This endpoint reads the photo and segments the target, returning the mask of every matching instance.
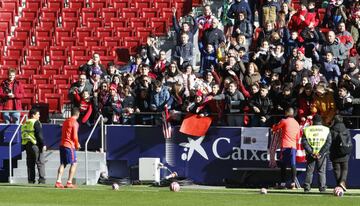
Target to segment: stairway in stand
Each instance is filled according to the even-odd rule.
[[[106,154],[97,152],[88,152],[88,182],[91,186],[97,184],[101,172],[107,172],[106,163]],[[59,151],[53,150],[45,152],[45,166],[46,180],[46,184],[55,184],[56,180],[57,171],[60,163]],[[27,176],[26,158],[26,154],[24,151],[22,154],[22,159],[18,161],[18,167],[13,169],[13,183],[18,184],[24,184],[28,183]],[[76,173],[73,182],[78,185],[85,184],[86,181],[85,176],[85,152],[81,151],[77,151],[77,159],[78,165]],[[68,165],[65,169],[62,180],[63,184],[65,184],[68,176],[70,166]],[[36,172],[36,180],[38,179],[37,170]]]

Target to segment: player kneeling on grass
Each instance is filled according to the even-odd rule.
[[[320,115],[315,115],[313,118],[313,125],[309,126],[304,129],[302,141],[303,146],[306,152],[307,165],[306,170],[306,177],[304,187],[304,192],[309,192],[311,188],[311,185],[313,177],[313,173],[316,165],[319,175],[319,192],[325,192],[326,188],[326,170],[327,156],[331,143],[331,138],[330,129],[327,127],[322,125],[322,119]]]
[[[60,150],[60,166],[58,170],[57,180],[54,188],[64,188],[61,182],[62,175],[67,164],[71,164],[70,168],[67,183],[65,186],[67,188],[75,188],[75,185],[71,184],[76,171],[77,163],[76,152],[80,147],[78,140],[78,131],[79,125],[77,119],[79,118],[80,112],[78,108],[74,107],[71,111],[71,117],[65,120],[64,124],[63,122]]]

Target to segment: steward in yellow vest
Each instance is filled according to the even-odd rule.
[[[304,187],[304,192],[309,192],[311,188],[311,185],[313,177],[313,173],[316,165],[319,175],[319,192],[325,192],[326,188],[326,169],[327,155],[329,151],[331,144],[331,136],[330,129],[327,127],[322,125],[322,119],[320,115],[315,115],[313,118],[313,125],[309,126],[304,129],[302,140],[302,144],[306,152],[307,165],[306,172],[306,177]]]
[[[45,184],[45,161],[43,153],[43,150],[46,150],[46,147],[44,145],[42,132],[42,128],[41,124],[39,120],[40,114],[38,110],[33,108],[29,112],[29,119],[23,124],[21,128],[22,144],[26,151],[26,157],[28,170],[28,182],[34,185],[35,181],[35,165],[37,165],[39,176],[39,181],[38,179],[39,184]]]

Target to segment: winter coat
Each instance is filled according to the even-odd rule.
[[[163,86],[160,91],[161,92],[152,91],[150,95],[150,104],[153,108],[154,105],[156,107],[156,111],[163,111],[164,109],[165,104],[167,104],[170,98],[170,94],[167,88]]]
[[[181,45],[181,36],[182,30],[180,26],[178,20],[177,22],[176,16],[173,16],[172,20],[177,39],[177,45]],[[197,32],[198,28],[198,24],[195,18],[191,17],[193,22],[193,26],[192,27],[186,34],[188,34],[189,38],[189,42],[192,43],[194,42],[194,34]]]
[[[326,53],[331,51],[334,57],[337,61],[337,62],[341,64],[347,57],[348,54],[345,45],[340,42],[338,38],[337,37],[333,43],[325,42],[321,49],[321,53],[325,58]]]
[[[212,98],[215,100],[224,100],[225,104],[225,109],[226,113],[238,113],[242,112],[242,109],[244,105],[244,101],[245,99],[243,94],[238,90],[237,90],[232,94],[229,92],[227,92],[223,94],[217,95]]]
[[[348,52],[352,47],[353,49],[354,41],[350,32],[346,31],[342,32],[337,33],[337,35],[336,36],[342,44],[344,44],[345,47]]]
[[[353,113],[353,106],[352,101],[353,97],[352,97],[349,92],[345,97],[341,98],[338,95],[337,98],[335,100],[337,109],[339,110],[339,114],[344,115],[352,115]]]
[[[265,116],[267,120],[270,116],[268,115],[272,112],[273,108],[273,103],[271,99],[267,96],[263,98],[263,97],[260,96],[260,94],[256,94],[253,98],[250,99],[249,105],[252,109],[255,105],[255,107],[259,108],[260,112],[260,114],[258,115]]]
[[[212,44],[215,48],[216,49],[218,48],[220,43],[222,43],[226,41],[225,39],[225,35],[224,35],[223,31],[217,28],[210,28],[206,30],[205,30],[203,34],[202,41],[204,47],[209,44]]]
[[[285,62],[286,61],[284,57],[284,53],[281,53],[278,55],[273,52],[271,52],[271,55],[269,61],[269,66],[273,73],[283,74],[282,73],[282,67],[284,66]]]
[[[332,143],[330,147],[330,160],[333,162],[346,162],[349,160],[350,154],[344,155],[340,153],[338,148],[341,142],[341,139],[339,135],[336,134],[340,133],[344,133],[348,130],[345,125],[345,124],[341,122],[336,122],[331,128]]]
[[[314,97],[313,102],[311,106],[311,112],[313,113],[317,113],[321,116],[323,121],[326,125],[330,125],[336,113],[336,109],[337,110],[334,98],[333,93],[329,91],[328,91],[321,97],[315,94]]]
[[[193,53],[193,44],[189,42],[187,44],[183,44],[176,46],[175,50],[174,57],[176,60],[180,60],[180,57],[182,57],[184,62],[192,62],[194,56]]]
[[[238,19],[238,16],[240,12],[245,12],[248,20],[251,21],[252,21],[252,12],[248,3],[248,1],[244,0],[239,1],[241,2],[237,2],[233,3],[227,13],[227,16],[232,19]]]
[[[8,96],[8,92],[6,92],[7,88],[9,84],[9,80],[5,80],[1,83],[0,88],[0,110],[3,110],[3,108],[5,105],[7,101],[9,101],[13,100],[14,102],[14,104],[13,105],[15,110],[22,110],[22,104],[21,99],[22,99],[25,92],[24,91],[23,86],[20,82],[15,79],[13,83],[13,88],[9,88],[7,89],[11,89],[13,94],[14,94],[14,98],[13,99],[9,99]]]
[[[339,67],[334,61],[328,62],[326,62],[326,61],[322,63],[321,72],[325,77],[327,81],[333,81],[338,82],[339,78],[340,76],[341,78],[341,73]]]
[[[242,20],[244,21],[236,21],[234,26],[233,29],[233,37],[235,37],[239,35],[239,34],[243,34],[247,39],[251,39],[253,36],[253,28],[251,22],[247,20]],[[241,30],[240,31],[240,33],[237,32],[237,29]]]

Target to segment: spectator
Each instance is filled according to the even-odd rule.
[[[251,118],[251,126],[254,127],[262,127],[271,125],[271,119],[270,115],[273,109],[273,104],[272,100],[268,97],[269,87],[266,85],[262,85],[260,88],[260,92],[252,97],[250,100],[249,105],[255,115],[254,114]]]
[[[270,52],[269,66],[271,69],[273,74],[274,73],[282,74],[282,69],[285,64],[284,49],[282,45],[276,45],[275,49]]]
[[[336,36],[343,45],[344,45],[346,49],[346,53],[349,54],[351,48],[352,50],[354,43],[351,33],[346,30],[346,27],[345,22],[340,22],[338,25],[338,31],[336,35]]]
[[[181,28],[177,20],[176,15],[177,10],[174,6],[172,9],[173,15],[172,19],[175,32],[176,32],[177,38],[177,45],[181,45],[181,34],[184,33],[188,34],[189,38],[189,42],[193,44],[194,42],[194,36],[198,29],[198,24],[194,17],[193,13],[190,13],[189,17],[190,16],[193,22],[193,24],[192,28],[190,27],[189,22],[183,22],[181,26]]]
[[[218,28],[219,21],[215,18],[212,19],[211,27],[203,32],[202,43],[204,45],[212,44],[215,48],[215,49],[219,48],[219,45],[223,43],[224,44],[226,40],[224,35],[223,31]]]
[[[273,24],[276,22],[277,14],[280,9],[280,5],[279,5],[278,1],[268,0],[266,0],[265,4],[262,7],[262,12],[260,12],[260,21],[262,26],[269,24],[267,23],[271,23]]]
[[[258,68],[256,64],[252,62],[250,62],[247,68],[247,70],[246,74],[244,78],[244,83],[246,88],[251,88],[249,87],[255,83],[259,83],[261,78],[261,76],[258,70]]]
[[[135,119],[132,113],[133,113],[135,104],[135,99],[132,93],[131,87],[129,86],[125,86],[122,90],[122,94],[119,96],[122,96],[122,107],[125,112],[122,113],[122,123],[125,124],[135,124]]]
[[[234,20],[228,17],[227,14],[230,8],[233,3],[233,0],[224,0],[223,4],[221,8],[221,12],[220,17],[219,16],[221,22],[224,27],[224,33],[226,37],[227,41],[230,41],[230,38],[233,32],[233,30]]]
[[[150,95],[150,109],[155,112],[159,112],[164,110],[165,105],[167,105],[170,98],[170,94],[167,88],[168,87],[163,86],[161,82],[159,81],[155,81],[153,90]]]
[[[159,49],[157,47],[157,41],[155,37],[150,35],[150,36],[147,37],[147,40],[145,48],[147,53],[146,52],[147,59],[148,57],[149,62],[148,64],[152,66],[155,64],[156,58],[157,57],[159,53]]]
[[[212,44],[208,44],[207,46],[206,44],[206,48],[202,48],[202,46],[200,46],[201,58],[200,74],[203,76],[208,72],[212,70],[210,69],[216,67],[218,62],[217,57],[217,55],[214,47]]]
[[[252,22],[252,12],[250,9],[250,5],[249,7],[248,1],[244,0],[235,0],[235,1],[231,6],[227,13],[227,16],[232,19],[235,19],[235,21],[239,19],[239,14],[241,13],[246,14],[247,20],[250,20],[248,21]]]
[[[158,79],[160,79],[162,78],[164,73],[165,73],[166,68],[168,67],[169,63],[166,58],[166,52],[164,50],[160,50],[159,55],[157,59],[153,69],[153,73],[156,75]]]
[[[322,63],[321,72],[325,77],[328,82],[334,82],[337,84],[339,80],[339,77],[341,77],[341,74],[339,66],[336,64],[331,51],[327,51],[329,52],[326,52],[326,57],[320,62]]]
[[[203,8],[203,15],[198,17],[197,20],[199,31],[198,35],[198,39],[201,40],[203,35],[203,32],[210,28],[211,27],[213,18],[210,5],[205,5]]]
[[[346,10],[345,5],[341,4],[343,3],[343,0],[335,0],[335,1],[333,4],[329,3],[326,9],[326,12],[322,23],[323,27],[327,27],[331,29],[336,29],[338,25],[341,21],[346,22],[347,20]]]
[[[16,70],[14,69],[9,69],[8,72],[8,79],[5,80],[1,83],[0,88],[0,109],[5,112],[2,113],[2,114],[6,124],[14,123],[19,125],[20,121],[20,112],[17,112],[21,110],[22,110],[22,106],[21,99],[22,99],[25,92],[24,91],[23,86],[20,82],[16,80]]]
[[[248,42],[246,43],[250,45],[252,40],[253,34],[253,30],[252,25],[250,21],[246,19],[246,14],[245,12],[241,12],[238,14],[238,18],[234,25],[232,37],[236,37],[241,34],[243,34]]]
[[[311,83],[313,87],[317,85],[321,82],[327,82],[326,78],[324,77],[322,73],[320,73],[320,68],[318,66],[314,65],[313,64],[311,71],[312,69],[312,73],[310,77],[310,83]]]
[[[104,80],[109,83],[112,82],[113,78],[115,75],[119,75],[120,73],[121,72],[117,69],[115,64],[113,63],[115,62],[110,61],[112,62],[109,62],[107,66],[108,66],[107,73],[108,74],[104,75],[103,80]]]
[[[341,66],[342,66],[343,62],[346,58],[348,53],[347,54],[346,47],[338,40],[340,39],[336,38],[335,34],[333,31],[329,31],[327,36],[327,40],[324,44],[321,51],[321,56],[322,54],[324,59],[325,57],[327,52],[331,52],[335,58],[334,58],[338,65]]]
[[[336,107],[338,111],[338,114],[342,115],[342,116],[352,116],[353,112],[353,106],[352,101],[353,103],[353,98],[346,87],[344,85],[340,85],[338,88],[338,96],[337,94],[335,99],[336,105]],[[347,125],[348,129],[352,127],[351,121],[349,118],[345,118],[345,117],[344,118],[343,122]]]
[[[173,56],[180,66],[184,64],[192,64],[194,55],[193,52],[193,44],[188,41],[189,39],[188,34],[184,33],[181,36],[181,40],[182,44],[177,46],[176,45],[174,56]]]
[[[90,91],[90,96],[92,95],[93,87],[87,80],[86,75],[84,74],[80,74],[79,77],[78,81],[72,84],[69,90],[69,98],[73,104],[77,107],[81,106],[75,102],[74,95],[74,91],[77,90],[79,95],[81,96],[83,91]]]
[[[301,93],[297,103],[298,107],[298,120],[302,121],[300,122],[305,122],[308,116],[311,116],[311,105],[313,101],[313,88],[311,84],[309,83],[308,83],[305,85],[304,92]]]
[[[175,84],[175,83],[180,81],[181,75],[181,73],[178,68],[176,62],[171,62],[169,66],[167,67],[165,75],[164,81],[166,84],[167,85],[171,84]]]
[[[103,65],[101,64],[100,55],[98,53],[94,53],[91,59],[85,64],[80,66],[79,70],[81,71],[79,72],[86,74],[86,77],[89,79],[91,77],[94,70],[99,70],[100,68],[102,76],[106,75],[107,74],[105,69]]]
[[[331,91],[326,91],[325,87],[320,84],[316,86],[316,87],[313,104],[312,102],[311,107],[311,112],[315,114],[319,114],[323,120],[324,124],[326,125],[330,125],[336,113],[336,106],[333,94]]]
[[[90,92],[86,90],[83,91],[80,97],[78,90],[75,89],[74,94],[75,99],[75,103],[76,105],[80,105],[79,109],[80,111],[80,119],[79,119],[82,124],[86,124],[89,126],[91,126],[90,121],[89,121],[93,111],[93,103],[90,96]]]

